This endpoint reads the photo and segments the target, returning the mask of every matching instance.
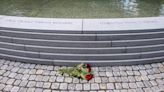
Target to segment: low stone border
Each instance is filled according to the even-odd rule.
[[[40,18],[24,17],[20,17],[6,16],[0,15],[0,27],[15,28],[29,29],[46,30],[60,30],[77,31],[100,31],[109,30],[107,31],[114,30],[137,30],[154,29],[163,29],[164,27],[164,17],[155,17],[137,18],[124,18],[106,19],[70,19],[52,18]]]

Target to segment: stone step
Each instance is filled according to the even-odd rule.
[[[155,45],[141,46],[125,47],[117,47],[101,48],[84,48],[68,47],[55,47],[43,46],[29,45],[17,44],[4,42],[0,42],[0,47],[3,48],[17,50],[29,51],[38,52],[53,53],[57,53],[74,54],[108,54],[125,53],[133,53],[144,52],[157,51],[164,50],[164,44]]]
[[[25,51],[17,50],[2,48],[0,48],[0,52],[3,54],[14,55],[23,57],[36,58],[44,59],[61,60],[120,60],[137,59],[146,58],[157,57],[164,56],[164,50],[158,51],[146,52],[132,53],[128,53],[112,54],[71,54],[55,53],[47,53],[39,52]]]
[[[1,42],[7,42],[19,44],[30,45],[44,46],[61,47],[71,47],[88,48],[97,48],[114,47],[123,47],[140,46],[153,45],[164,44],[164,38],[160,38],[148,39],[132,40],[126,40],[110,41],[72,41],[56,40],[51,40],[37,39],[21,38],[12,37],[0,36]]]
[[[138,33],[130,33],[114,34],[68,34],[50,33],[46,33],[30,32],[14,31],[4,30],[0,30],[0,35],[3,36],[13,37],[26,38],[37,39],[54,40],[62,40],[79,41],[103,41],[120,40],[134,40],[145,39],[160,38],[164,37],[164,31],[158,32],[154,32]]]
[[[4,54],[0,53],[0,58],[8,60],[13,60],[27,63],[31,63],[42,64],[58,65],[73,66],[80,63],[88,63],[93,65],[91,66],[111,66],[126,65],[144,64],[153,63],[159,62],[163,62],[164,58],[164,56],[158,57],[154,57],[141,59],[137,59],[121,60],[92,60],[94,61],[90,60],[84,60],[86,61],[78,60],[57,60],[43,59],[33,58],[23,57],[12,55]]]
[[[12,28],[0,27],[0,30],[5,30],[16,31],[27,32],[31,32],[46,33],[56,33],[71,34],[114,34],[129,33],[139,33],[154,32],[159,32],[164,31],[164,29],[150,29],[136,30],[101,30],[97,31],[91,30],[93,31],[86,30],[88,31],[83,30],[85,31],[70,30],[46,30],[38,29],[40,30],[34,29],[28,29],[16,28]]]

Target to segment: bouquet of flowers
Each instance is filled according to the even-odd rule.
[[[88,81],[92,79],[93,77],[93,75],[91,71],[91,66],[88,64],[81,64],[77,65],[75,67],[71,68],[64,68],[59,70],[60,74],[64,75],[62,74],[68,74],[69,76],[76,77],[80,79],[83,79]]]

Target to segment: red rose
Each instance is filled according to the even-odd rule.
[[[91,68],[89,66],[88,71],[89,72],[91,72]]]
[[[92,66],[90,64],[86,64],[87,68],[90,68]]]
[[[93,77],[93,75],[91,74],[89,74],[85,76],[86,80],[88,81],[92,79]]]

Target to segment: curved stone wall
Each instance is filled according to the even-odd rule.
[[[0,58],[5,59],[14,60],[23,62],[34,63],[48,64],[65,65],[72,65],[83,62],[84,63],[90,63],[96,66],[97,65],[101,66],[110,65],[122,65],[141,64],[146,63],[159,62],[164,61],[164,17],[139,18],[112,19],[60,19],[38,18],[17,17],[5,16],[0,16]]]

